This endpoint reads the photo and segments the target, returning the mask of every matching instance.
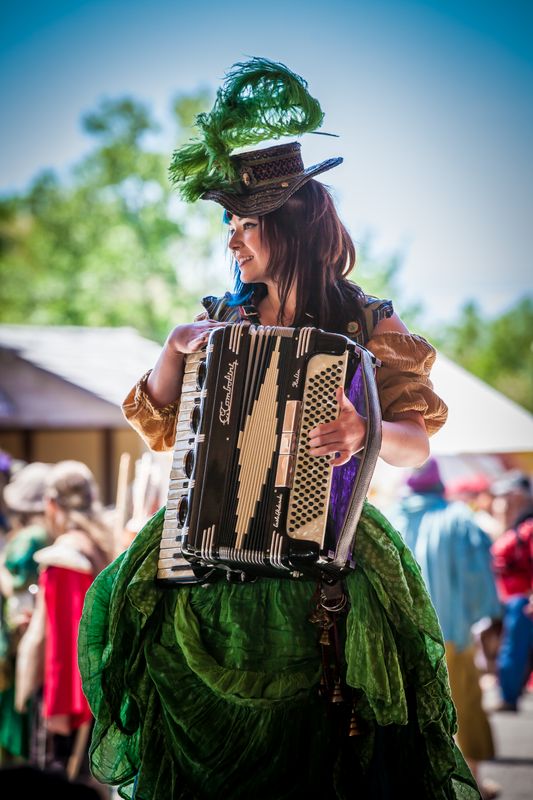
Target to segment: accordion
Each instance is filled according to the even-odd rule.
[[[334,580],[353,566],[352,553],[357,524],[381,446],[381,415],[375,380],[377,361],[371,353],[346,337],[309,327],[299,328],[268,327],[236,322],[212,331],[205,349],[186,357],[162,537],[160,543],[157,580],[161,585],[203,582],[224,573],[229,580],[247,580],[258,576],[317,577]],[[360,410],[367,419],[366,439],[339,534],[332,532],[329,508],[333,471],[331,456],[311,456],[308,451],[308,433],[319,424],[337,418],[336,388],[349,385],[358,375],[364,401]]]

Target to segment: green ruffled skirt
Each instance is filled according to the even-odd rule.
[[[342,621],[345,682],[351,689],[360,735],[349,737],[343,714],[320,698],[318,689],[321,675],[320,630],[308,620],[314,607],[315,583],[308,580],[262,579],[246,584],[221,583],[165,589],[154,583],[164,508],[151,519],[128,549],[95,580],[86,598],[79,634],[79,660],[84,690],[96,718],[90,752],[92,772],[100,782],[118,785],[121,797],[142,800],[205,798],[287,800],[304,796],[327,798],[393,798],[403,791],[411,798],[476,800],[480,793],[454,741],[456,714],[450,697],[441,631],[417,565],[399,535],[376,509],[367,504],[358,527],[356,557],[358,566],[345,580],[350,606]]]

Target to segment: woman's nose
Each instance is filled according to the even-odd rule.
[[[229,240],[228,241],[228,246],[231,250],[235,250],[239,247],[241,243],[236,231],[234,231],[230,236]]]

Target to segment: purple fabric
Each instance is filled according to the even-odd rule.
[[[435,458],[431,457],[422,467],[413,471],[408,478],[406,482],[407,486],[414,492],[423,494],[428,493],[443,493],[444,487],[439,469],[438,464]]]
[[[337,542],[345,518],[352,490],[359,466],[360,460],[353,455],[347,463],[333,469],[333,473],[330,496],[330,513],[334,528],[335,536]],[[349,400],[360,414],[366,415],[366,412],[362,381],[361,368],[358,367],[351,382],[347,395]]]

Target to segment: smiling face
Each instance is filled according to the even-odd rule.
[[[268,283],[267,274],[267,267],[269,259],[269,249],[262,240],[259,220],[257,216],[245,217],[239,217],[233,214],[229,220],[229,237],[228,246],[239,265],[240,275],[242,283]]]

